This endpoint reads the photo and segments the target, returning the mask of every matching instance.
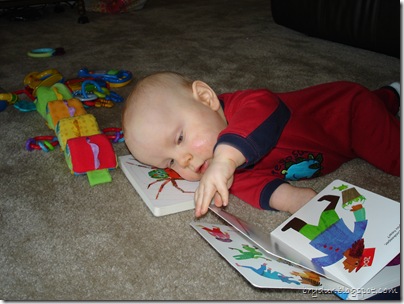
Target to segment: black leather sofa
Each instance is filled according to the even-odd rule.
[[[275,22],[279,24],[314,37],[321,38],[381,53],[400,58],[400,0],[271,0],[272,15]]]
[[[57,4],[63,2],[71,2],[77,6],[77,11],[79,16],[78,21],[78,23],[84,24],[89,22],[89,20],[86,14],[86,12],[84,0],[0,0],[0,10],[7,10],[24,7],[28,7],[37,5],[46,4]]]

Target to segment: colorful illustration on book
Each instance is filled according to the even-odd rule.
[[[258,268],[247,265],[241,265],[237,263],[236,264],[237,266],[242,267],[249,269],[250,269],[257,274],[261,276],[269,279],[278,280],[288,284],[292,284],[300,285],[300,281],[292,280],[293,276],[287,276],[277,271],[272,271],[271,267],[267,267],[267,263],[262,263],[260,267]]]
[[[249,281],[256,287],[287,288],[296,288],[300,289],[309,288],[325,288],[334,287],[339,285],[324,278],[315,273],[295,265],[283,259],[270,255],[242,236],[235,228],[225,225],[218,225],[195,222],[190,225],[212,246],[237,270]],[[227,243],[232,242],[231,246]]]
[[[220,228],[215,226],[214,226],[211,228],[203,226],[199,226],[204,230],[206,231],[217,240],[223,242],[232,242],[232,238],[231,240],[230,235],[228,232],[222,232]]]
[[[318,274],[311,271],[305,270],[304,270],[300,272],[294,271],[291,272],[292,275],[300,277],[300,281],[303,285],[304,284],[315,286],[321,286],[320,277]]]
[[[348,188],[348,186],[344,184],[341,184],[341,185],[337,187],[335,186],[331,189],[333,190],[337,190],[342,191]]]
[[[147,187],[148,190],[152,185],[153,185],[157,183],[162,182],[162,183],[156,195],[155,199],[158,199],[159,196],[162,191],[167,184],[171,183],[171,185],[183,193],[194,193],[194,191],[186,191],[179,187],[176,181],[179,180],[184,180],[178,173],[170,168],[167,168],[163,169],[141,165],[129,162],[127,162],[128,164],[140,167],[152,169],[148,173],[148,174],[152,179],[156,179],[156,181],[150,183]]]
[[[241,254],[234,255],[233,258],[235,258],[237,260],[256,259],[260,258],[268,261],[272,261],[271,260],[265,257],[262,252],[257,249],[259,248],[254,246],[250,246],[247,244],[243,244],[242,247],[242,249],[231,247],[229,247],[229,249],[238,251]]]
[[[323,210],[318,220],[318,225],[310,224],[299,218],[295,217],[280,230],[285,231],[292,229],[298,232],[303,236],[310,240],[310,245],[325,255],[320,257],[311,258],[313,263],[321,267],[326,267],[332,265],[344,258],[343,262],[344,268],[347,272],[358,271],[363,267],[368,267],[372,265],[375,252],[375,248],[365,248],[363,235],[364,235],[368,222],[366,218],[366,213],[363,204],[367,199],[354,188],[347,189],[346,185],[341,185],[332,189],[341,191],[343,201],[342,208],[353,213],[355,219],[353,231],[349,229],[343,220],[339,216],[335,210],[339,202],[340,196],[334,195],[325,195],[318,199],[319,202],[325,201],[329,202],[328,206]]]

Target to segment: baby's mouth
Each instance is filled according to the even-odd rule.
[[[204,174],[204,173],[207,169],[209,165],[208,161],[206,161],[198,168],[197,173],[200,174]]]

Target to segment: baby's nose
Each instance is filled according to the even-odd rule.
[[[185,153],[181,158],[179,162],[180,166],[184,168],[189,166],[189,164],[192,159],[192,155],[188,153]]]

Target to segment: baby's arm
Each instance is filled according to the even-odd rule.
[[[236,168],[245,162],[245,158],[241,152],[232,146],[225,144],[219,144],[214,151],[214,155],[208,168],[200,181],[199,186],[195,193],[195,215],[199,217],[206,213],[210,204],[213,199],[216,206],[220,207],[228,205],[229,193],[229,189],[233,181],[233,176]]]
[[[303,206],[309,201],[317,194],[314,190],[310,188],[306,188],[296,187],[291,185],[287,183],[283,183],[271,194],[269,206],[280,211],[285,211],[293,214]]]

